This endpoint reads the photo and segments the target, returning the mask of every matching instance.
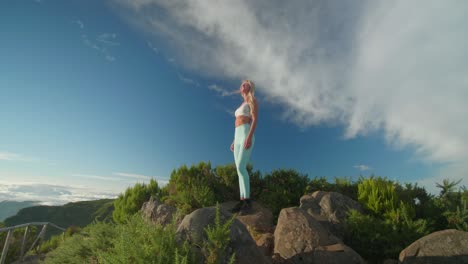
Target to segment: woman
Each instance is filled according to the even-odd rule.
[[[256,99],[254,96],[255,87],[253,82],[249,80],[244,80],[240,87],[240,93],[244,100],[240,107],[235,112],[236,119],[235,124],[235,135],[233,143],[231,145],[231,149],[234,153],[234,157],[239,179],[240,198],[240,202],[233,208],[232,212],[239,212],[239,215],[248,214],[251,210],[252,206],[250,196],[250,184],[249,175],[246,168],[250,158],[255,141],[254,131],[257,123],[258,107]]]

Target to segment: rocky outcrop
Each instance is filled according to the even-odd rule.
[[[294,263],[364,263],[363,259],[353,250],[345,245],[338,239],[329,233],[327,229],[322,226],[317,220],[301,208],[284,208],[280,213],[274,235],[275,239],[274,245],[274,253],[279,254],[281,257]]]
[[[455,263],[468,263],[468,232],[461,231],[453,229],[449,229],[447,230],[439,231],[432,233],[417,240],[400,252],[399,259],[400,263],[409,264],[426,263],[430,264],[435,263],[444,263],[448,264]]]
[[[270,209],[266,208],[259,203],[253,200],[252,205],[252,212],[246,215],[239,216],[235,217],[246,226],[253,231],[257,233],[261,233],[261,234],[270,232],[271,234],[274,230],[273,214]],[[236,201],[230,201],[220,205],[221,209],[225,210],[229,212],[237,203]]]
[[[269,263],[269,261],[261,252],[245,226],[237,219],[234,220],[230,228],[230,241],[225,253],[226,257],[230,257],[232,253],[236,253],[236,257],[237,263],[257,263],[255,264]],[[216,209],[215,207],[208,207],[199,209],[184,217],[177,230],[177,238],[180,242],[186,240],[193,244],[200,244],[208,239],[205,230],[208,225],[214,225]],[[223,223],[233,216],[225,210],[220,210],[220,218]]]
[[[363,211],[362,206],[357,202],[348,197],[336,192],[332,192],[316,191],[316,192],[302,196],[300,200],[300,207],[309,213],[312,217],[318,221],[331,233],[341,239],[343,239],[345,229],[344,225],[347,213],[351,208],[361,212]]]
[[[175,215],[177,211],[176,207],[171,206],[160,202],[157,198],[151,197],[149,201],[145,202],[142,206],[141,211],[143,217],[149,221],[154,224],[166,225],[170,223]],[[178,222],[179,224],[183,217],[179,217]]]

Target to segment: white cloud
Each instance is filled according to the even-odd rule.
[[[95,179],[107,181],[121,181],[121,179],[113,178],[114,177],[102,176],[95,175],[81,174],[72,174],[73,177],[79,177]]]
[[[121,44],[115,41],[116,37],[118,36],[114,33],[103,33],[95,38],[95,40],[90,39],[86,34],[82,34],[81,37],[82,40],[85,45],[93,49],[98,51],[101,55],[103,55],[106,60],[112,62],[116,60],[116,57],[111,54],[108,47],[120,45]]]
[[[22,154],[15,153],[11,152],[4,151],[0,151],[0,162],[1,160],[6,161],[13,161],[32,162],[36,162],[40,160],[38,158],[28,157]]]
[[[4,200],[23,201],[40,201],[40,205],[62,205],[69,202],[74,202],[87,200],[106,199],[116,199],[119,193],[100,191],[87,187],[86,188],[75,186],[58,185],[50,184],[45,184],[34,182],[13,183],[0,183],[0,201]]]
[[[352,166],[355,168],[361,171],[363,171],[370,170],[371,168],[370,166],[361,164],[362,165],[358,165]]]
[[[230,91],[222,87],[215,84],[213,84],[208,86],[208,89],[212,90],[216,92],[221,96],[224,97],[228,96],[237,95],[239,94],[239,92],[238,90],[234,90]]]
[[[184,76],[179,73],[178,72],[178,76],[181,81],[189,85],[200,86],[198,82],[192,79],[188,78]]]
[[[252,1],[137,0],[114,0],[124,8],[123,14],[130,22],[159,37],[166,39],[177,62],[206,76],[230,78],[236,80],[251,78],[257,83],[257,90],[266,101],[284,106],[283,119],[302,128],[324,123],[344,126],[344,138],[351,138],[377,132],[382,134],[389,146],[399,149],[407,147],[414,149],[415,158],[427,163],[446,164],[431,180],[445,177],[453,179],[465,178],[468,170],[468,108],[466,104],[468,100],[468,35],[466,31],[468,2],[431,0],[419,1],[366,1],[354,2],[332,1],[299,1],[289,2],[264,0]]]
[[[80,29],[84,29],[84,23],[80,20],[74,20],[76,21],[72,21],[77,24]]]
[[[98,41],[108,45],[120,45],[120,43],[116,42],[117,34],[115,33],[104,33],[100,35],[95,39]]]
[[[159,186],[163,186],[167,184],[169,181],[168,179],[161,177],[148,176],[139,174],[131,173],[119,172],[115,172],[112,174],[119,176],[131,178],[135,179],[139,179],[148,180],[155,179],[158,183]]]
[[[147,44],[150,49],[152,49],[157,55],[159,53],[159,49],[158,51],[157,47],[155,47],[152,43],[148,41]]]

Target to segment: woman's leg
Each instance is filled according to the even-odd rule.
[[[251,146],[247,149],[244,148],[244,143],[250,129],[250,124],[245,124],[236,128],[236,135],[234,148],[235,152],[234,154],[235,156],[236,165],[239,178],[239,184],[241,192],[241,198],[250,199],[250,180],[248,172],[246,168],[251,156],[252,150],[254,146],[255,140],[255,134],[252,138]]]
[[[236,167],[238,174],[239,188],[240,194],[240,198],[242,201],[245,197],[245,187],[244,178],[240,176],[242,174],[239,174],[239,164],[240,160],[239,159],[239,155],[241,148],[241,144],[240,144],[236,141],[241,141],[237,138],[235,138],[234,149],[234,156]]]

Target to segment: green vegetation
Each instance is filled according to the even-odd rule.
[[[4,222],[6,226],[13,226],[25,223],[36,222],[51,222],[61,227],[65,228],[72,225],[76,226],[83,227],[89,224],[94,220],[107,221],[112,221],[112,211],[114,210],[113,199],[100,199],[102,200],[83,201],[70,203],[60,206],[47,206],[43,205],[30,207],[21,209],[15,216],[7,218]],[[63,233],[58,229],[50,227],[46,233],[45,239],[49,239],[51,236]]]
[[[165,226],[149,224],[137,213],[126,218],[125,223],[105,223],[97,221],[89,225],[72,236],[67,238],[53,251],[48,254],[44,263],[151,263],[159,264],[172,263],[198,263],[198,259],[205,259],[205,263],[210,264],[220,263],[225,257],[223,253],[229,243],[229,231],[234,217],[222,224],[218,205],[216,212],[215,226],[209,226],[205,229],[208,239],[201,246],[201,250],[197,250],[185,240],[182,244],[177,242],[176,230],[177,226],[175,221]],[[236,256],[232,255],[230,264],[234,262]]]
[[[124,194],[119,194],[118,198],[114,201],[114,205],[115,209],[112,214],[114,221],[121,223],[127,220],[128,217],[133,215],[138,212],[141,208],[144,202],[148,201],[151,196],[159,197],[161,191],[156,180],[155,179],[151,179],[148,185],[144,183],[137,183],[132,187],[127,188]]]
[[[3,200],[5,201],[0,201],[0,221],[2,221],[5,219],[18,213],[19,210],[25,208],[33,206],[39,204],[39,201],[17,201]]]
[[[177,207],[178,213],[187,214],[197,209],[228,201],[237,200],[239,195],[239,186],[235,164],[219,165],[213,169],[210,162],[202,162],[189,167],[184,165],[172,171],[169,183],[161,189],[154,179],[148,185],[138,183],[121,194],[114,200],[91,201],[67,204],[61,208],[39,207],[22,209],[7,225],[32,221],[50,221],[68,228],[64,236],[54,236],[31,253],[47,253],[46,263],[199,263],[202,258],[206,263],[235,262],[236,255],[226,255],[226,248],[229,244],[229,229],[233,219],[222,222],[217,214],[214,225],[205,229],[208,240],[200,246],[176,241],[176,221],[164,227],[146,223],[141,218],[139,212],[144,202],[148,201],[151,196],[157,197],[160,201]],[[425,235],[435,231],[451,228],[468,231],[468,192],[464,186],[458,188],[459,181],[444,180],[436,185],[441,190],[438,195],[429,194],[424,188],[410,183],[401,184],[381,176],[360,177],[357,181],[344,177],[336,178],[331,183],[324,177],[311,178],[293,169],[280,169],[264,174],[256,170],[249,164],[247,168],[251,177],[251,197],[255,200],[271,210],[276,220],[281,209],[299,205],[299,200],[302,195],[316,191],[329,191],[341,193],[359,202],[364,207],[364,212],[350,211],[347,220],[344,242],[358,253],[370,263],[378,263],[387,258],[397,259],[400,251],[411,243]],[[16,230],[14,234],[14,242],[9,249],[7,261],[19,255],[19,246],[24,230]],[[0,244],[5,240],[6,232],[0,234]],[[33,233],[37,234],[38,230],[33,229]],[[35,238],[30,235],[29,240]]]

